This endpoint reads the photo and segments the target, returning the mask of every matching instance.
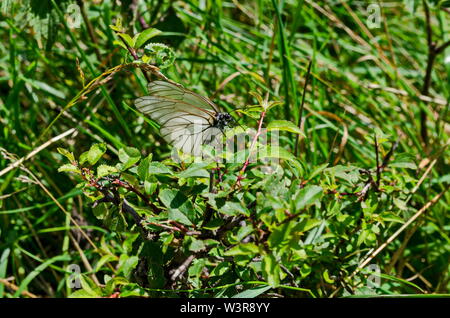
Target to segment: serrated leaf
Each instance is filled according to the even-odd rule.
[[[257,158],[261,160],[267,158],[275,158],[287,160],[292,161],[296,160],[296,157],[291,153],[285,149],[281,147],[277,146],[266,145],[258,149],[257,156]]]
[[[294,199],[296,213],[297,212],[312,204],[313,204],[322,197],[323,193],[323,191],[322,187],[314,185],[307,185],[297,193],[295,200]]]
[[[168,208],[169,212],[169,217],[172,219],[187,225],[192,225],[197,219],[196,213],[192,204],[186,196],[180,191],[169,189],[164,189],[159,192],[159,197],[162,203]]]
[[[89,165],[94,165],[103,155],[106,151],[107,149],[106,144],[102,143],[97,143],[93,145],[92,145],[89,151],[85,152],[81,154],[79,159],[80,161],[80,165],[88,161]]]
[[[74,165],[70,164],[64,164],[58,168],[58,172],[71,172],[81,174],[81,172],[79,168]]]
[[[70,152],[67,150],[63,148],[58,147],[57,150],[60,154],[66,157],[70,162],[74,162],[75,160],[75,158],[72,152]]]
[[[291,122],[286,120],[274,120],[269,123],[267,127],[267,131],[279,130],[286,131],[298,134],[304,136],[306,136],[304,134],[298,126]]]
[[[137,169],[137,173],[141,180],[147,180],[148,174],[149,176],[148,170],[149,172],[149,165],[152,159],[153,155],[154,154],[150,154],[140,162]]]
[[[97,167],[97,177],[100,178],[114,173],[118,172],[118,169],[115,167],[107,165],[102,164]]]
[[[163,164],[159,162],[150,162],[148,168],[148,173],[149,175],[154,174],[168,174],[172,175],[173,173],[168,167]]]
[[[127,147],[119,149],[119,159],[122,163],[121,170],[125,170],[129,168],[139,161],[141,157],[141,155],[138,149],[131,147]]]
[[[251,255],[249,256],[255,255],[260,253],[259,247],[253,243],[242,243],[233,247],[225,252],[224,255],[228,256],[245,255]]]
[[[178,177],[181,178],[198,177],[205,178],[209,177],[209,173],[205,168],[210,164],[208,163],[193,163],[185,170],[177,174]]]

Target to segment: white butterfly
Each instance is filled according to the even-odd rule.
[[[191,154],[195,156],[199,156],[202,150],[201,146],[210,144],[213,145],[225,128],[230,126],[235,122],[231,115],[225,112],[220,112],[218,106],[206,98],[185,89],[180,85],[164,81],[153,81],[148,84],[148,88],[149,96],[140,97],[135,100],[135,105],[140,112],[148,115],[161,126],[160,131],[164,139],[183,152]]]

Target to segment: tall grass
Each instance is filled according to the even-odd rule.
[[[64,266],[77,261],[92,269],[99,258],[97,248],[124,241],[120,234],[107,232],[93,215],[90,203],[75,186],[76,180],[56,171],[63,159],[55,150],[59,145],[81,154],[95,142],[106,142],[114,155],[123,146],[138,147],[144,154],[153,153],[153,160],[163,160],[170,155],[170,147],[161,139],[155,126],[150,125],[133,110],[132,100],[145,93],[145,78],[138,70],[132,69],[115,74],[112,80],[101,86],[57,117],[72,98],[84,88],[76,60],[87,82],[112,67],[133,59],[115,43],[118,39],[109,27],[120,16],[129,34],[149,26],[159,28],[163,33],[153,40],[171,45],[176,50],[177,62],[163,72],[167,77],[207,96],[215,96],[215,101],[228,111],[256,103],[249,91],[255,91],[285,103],[267,114],[268,120],[283,119],[297,123],[302,115],[301,127],[306,135],[299,142],[299,157],[308,172],[324,166],[352,165],[367,169],[376,168],[375,135],[379,143],[380,158],[386,155],[392,143],[399,139],[398,153],[409,153],[419,168],[403,175],[395,182],[407,184],[410,178],[424,178],[419,187],[403,202],[396,203],[406,219],[441,192],[443,196],[379,255],[390,271],[385,273],[415,284],[428,293],[449,293],[449,192],[449,93],[450,57],[448,10],[431,6],[428,28],[423,6],[418,6],[413,13],[400,2],[382,8],[380,26],[368,29],[367,4],[354,1],[286,1],[270,0],[248,1],[134,1],[138,6],[118,6],[115,1],[107,0],[95,4],[85,1],[86,19],[76,29],[67,23],[67,8],[70,1],[49,1],[44,13],[36,9],[29,0],[2,2],[0,25],[0,229],[0,297],[25,296],[68,296],[63,278],[69,275]],[[435,45],[443,47],[430,66],[427,36],[431,33]],[[296,146],[295,135],[281,134],[282,146],[294,153]],[[73,128],[77,130],[34,154],[35,148]],[[97,247],[81,239],[71,217]],[[399,286],[400,294],[414,293],[418,290]],[[24,156],[25,161],[4,173],[6,168]],[[304,85],[310,60],[312,64],[309,85]],[[426,92],[421,89],[430,76],[430,86]],[[246,125],[255,126],[256,121],[246,117]],[[300,112],[303,93],[305,98],[303,116]],[[421,123],[421,114],[426,114],[426,121]]]

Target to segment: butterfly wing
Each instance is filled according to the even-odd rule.
[[[216,115],[219,110],[216,105],[207,99],[183,88],[175,84],[163,81],[152,81],[148,86],[149,96],[141,97],[135,100],[135,105],[137,109],[159,123],[161,127],[160,131],[164,139],[182,151],[194,155],[199,155],[201,152],[201,146],[205,144],[212,144],[220,133],[220,130],[213,126]]]

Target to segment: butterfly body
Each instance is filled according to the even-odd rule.
[[[226,127],[230,127],[234,124],[234,120],[232,116],[230,114],[222,112],[223,113],[217,113],[214,123],[214,126],[222,131]]]
[[[217,105],[216,105],[208,99],[192,92],[175,83],[163,81],[153,81],[148,84],[148,88],[149,96],[144,96],[135,100],[135,105],[139,111],[149,116],[161,126],[160,131],[164,139],[183,152],[197,156],[201,154],[201,146],[215,143],[226,127],[230,126],[234,123],[234,119],[230,114],[220,111]]]

